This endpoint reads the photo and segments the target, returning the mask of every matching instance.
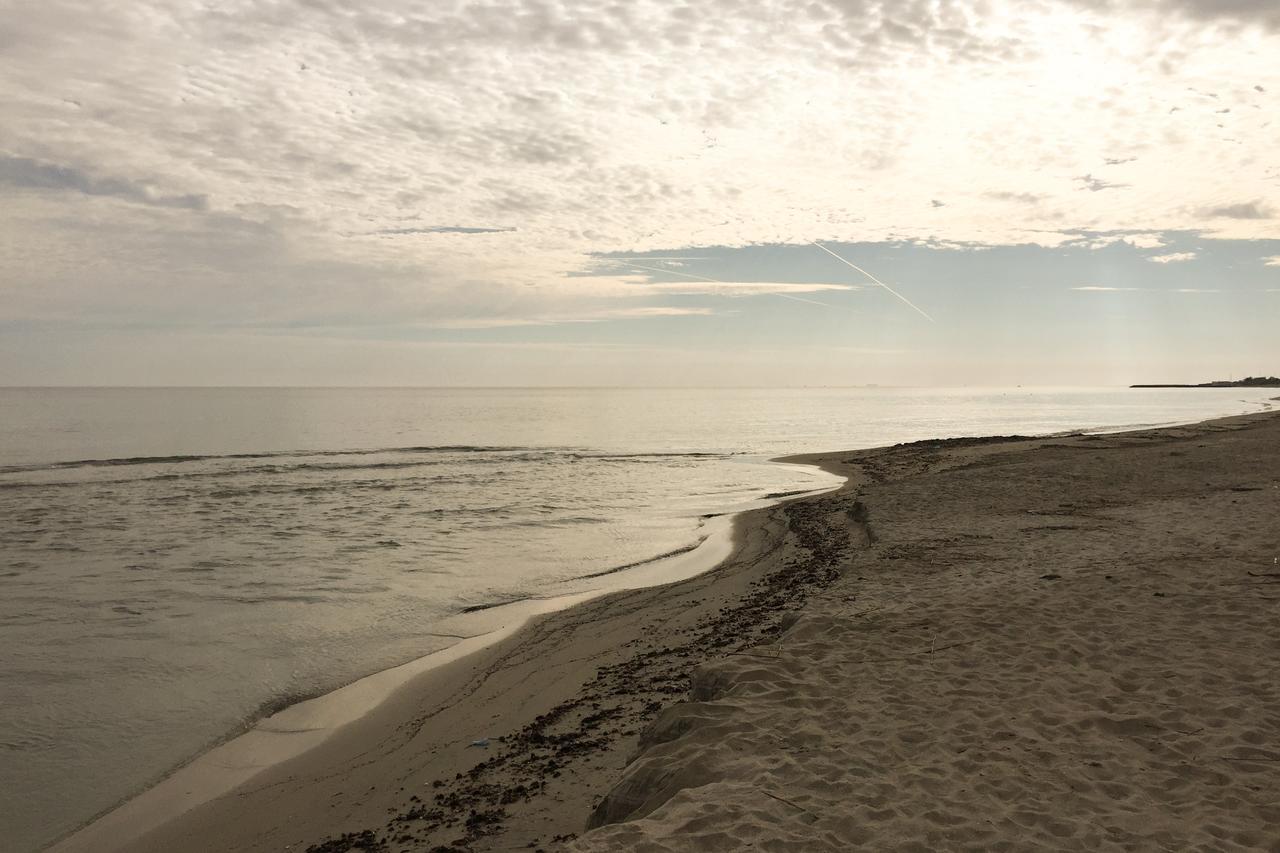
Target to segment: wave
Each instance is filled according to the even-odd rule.
[[[82,469],[169,465],[232,461],[289,459],[301,460],[331,457],[356,457],[389,454],[451,455],[462,454],[530,454],[539,458],[562,458],[571,460],[636,461],[688,458],[693,459],[726,458],[744,454],[700,451],[677,452],[618,453],[575,448],[486,445],[416,445],[370,449],[324,450],[300,450],[223,454],[191,454],[105,458],[0,466],[0,475]],[[246,473],[286,473],[296,471],[320,471],[400,469],[434,464],[438,461],[413,460],[360,463],[352,462],[300,461],[290,464],[264,464],[230,470],[158,474],[148,479],[175,479],[192,476],[235,476]]]
[[[0,466],[0,474],[48,470],[60,470],[80,468],[175,464],[229,460],[251,460],[296,457],[358,456],[388,453],[478,453],[546,451],[562,450],[567,448],[544,448],[505,446],[442,445],[438,446],[413,446],[370,449],[328,450],[300,450],[223,454],[193,454],[86,459],[45,463],[34,463],[4,466]]]
[[[471,605],[460,607],[458,613],[474,613],[524,601],[533,600],[533,596],[522,595],[507,597],[502,599]]]
[[[705,542],[707,537],[703,536],[694,542],[648,558],[616,566],[603,570],[573,577],[573,580],[593,579],[610,575],[656,562],[695,550]]]

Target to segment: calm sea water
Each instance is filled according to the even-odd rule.
[[[786,453],[874,446],[919,438],[1162,424],[1261,409],[1275,390],[888,390],[0,389],[0,836],[7,850],[34,850],[132,793],[273,706],[325,691],[454,642],[441,627],[464,609],[522,597],[555,595],[626,583],[626,572],[599,574],[698,542],[702,517],[772,494],[821,487],[832,480],[810,469],[770,464],[768,458]]]

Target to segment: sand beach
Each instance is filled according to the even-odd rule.
[[[731,556],[710,572],[666,586],[620,592],[541,617],[500,642],[412,678],[385,701],[320,744],[136,838],[83,831],[54,849],[153,851],[555,850],[589,851],[939,849],[1280,850],[1280,704],[1278,607],[1280,587],[1280,421],[1269,412],[1178,427],[1102,435],[926,441],[876,450],[793,457],[849,478],[841,489],[740,514]]]

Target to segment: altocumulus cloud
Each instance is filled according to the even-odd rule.
[[[380,235],[396,236],[401,235],[428,234],[488,234],[512,232],[518,230],[512,227],[458,226],[426,226],[424,227],[386,228],[377,230],[369,233]]]
[[[1242,239],[1269,236],[1279,198],[1270,121],[1280,80],[1275,4],[1242,0],[1121,2],[977,0],[732,0],[702,4],[633,0],[496,0],[490,3],[269,3],[140,2],[105,6],[81,0],[49,0],[8,11],[0,57],[0,235],[0,289],[6,318],[66,322],[127,317],[162,323],[514,323],[657,318],[688,287],[639,288],[625,273],[580,276],[597,253],[783,242],[916,240],[969,245],[1068,244],[1080,228],[1138,234],[1180,229]],[[786,293],[786,281],[740,286],[697,290],[708,298]],[[1241,203],[1219,197],[1223,174],[1262,191]]]
[[[1085,9],[1110,13],[1128,13],[1143,12],[1156,16],[1182,16],[1196,21],[1230,25],[1240,27],[1257,27],[1269,30],[1280,30],[1280,8],[1271,0],[1072,0],[1073,4]]]
[[[1264,202],[1258,201],[1238,203],[1205,208],[1201,210],[1201,215],[1206,218],[1222,218],[1244,220],[1267,220],[1275,218],[1275,210]]]
[[[0,184],[17,189],[61,191],[92,196],[114,197],[126,201],[168,207],[204,210],[209,202],[203,194],[168,195],[155,191],[152,187],[133,181],[116,178],[93,177],[78,169],[67,166],[41,162],[34,159],[0,154]]]

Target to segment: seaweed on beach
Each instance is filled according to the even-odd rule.
[[[839,492],[781,506],[796,548],[795,556],[756,582],[740,600],[707,617],[668,643],[635,640],[633,653],[624,662],[602,666],[574,697],[545,712],[518,730],[491,740],[496,751],[464,773],[432,782],[430,802],[413,795],[377,834],[368,829],[325,840],[308,848],[308,853],[346,853],[353,850],[406,850],[453,853],[472,850],[480,840],[505,832],[510,807],[532,800],[577,763],[608,749],[645,728],[663,709],[688,695],[691,673],[705,661],[749,650],[781,633],[786,615],[800,608],[812,594],[834,583],[849,559],[852,541],[845,526],[852,521],[862,543],[871,541],[866,508],[850,493]],[[541,849],[539,839],[504,839],[504,847]],[[572,839],[572,834],[547,839],[552,846]]]

